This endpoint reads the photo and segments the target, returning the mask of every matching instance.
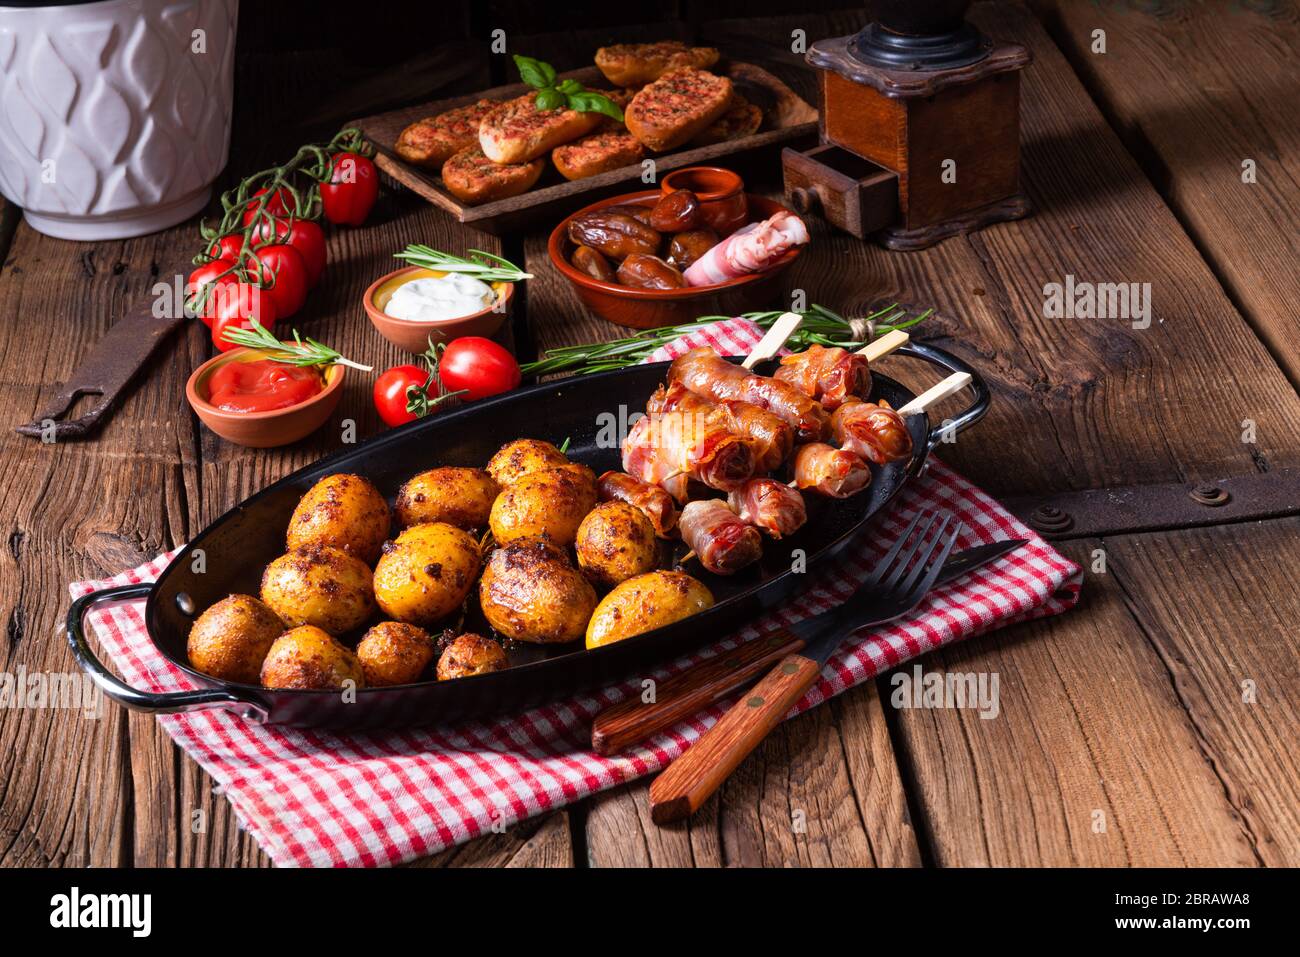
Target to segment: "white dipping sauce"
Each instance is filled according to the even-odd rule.
[[[478,312],[492,304],[495,294],[489,285],[475,278],[457,273],[450,273],[444,276],[419,278],[400,285],[394,292],[384,310],[387,315],[395,319],[424,322],[454,319]]]

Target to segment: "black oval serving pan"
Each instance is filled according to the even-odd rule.
[[[511,667],[499,672],[457,680],[358,690],[352,702],[335,691],[271,690],[219,681],[191,669],[185,647],[193,616],[234,591],[257,595],[261,569],[284,551],[284,530],[300,496],[322,476],[341,471],[365,475],[391,498],[412,474],[438,465],[483,466],[502,443],[523,436],[570,442],[569,454],[598,472],[618,466],[618,450],[609,440],[612,422],[624,426],[628,417],[639,413],[666,370],[663,363],[544,383],[391,430],[298,471],[252,496],[201,532],[152,585],[130,585],[98,591],[74,601],[68,615],[68,639],[77,660],[108,696],[129,707],[156,713],[227,708],[259,722],[336,729],[359,729],[435,723],[513,712],[650,669],[707,642],[716,641],[817,578],[791,571],[793,549],[803,549],[809,573],[842,552],[873,516],[878,515],[921,468],[939,437],[923,414],[908,419],[917,452],[910,459],[876,469],[869,490],[849,499],[809,501],[809,521],[797,534],[779,542],[766,541],[763,561],[729,578],[696,571],[715,595],[715,607],[687,620],[590,651],[579,644],[512,650]],[[94,605],[148,596],[144,621],[159,652],[192,677],[201,690],[164,694],[134,690],[110,673],[94,654],[84,634],[83,617]],[[975,401],[945,426],[959,432],[985,415],[990,395],[982,379],[961,360],[934,347],[912,342],[899,351],[944,369],[971,373]],[[914,396],[896,381],[873,372],[873,396],[900,408]],[[194,555],[202,549],[204,572],[196,573]]]

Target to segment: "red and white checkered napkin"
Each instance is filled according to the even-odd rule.
[[[642,675],[619,686],[496,720],[374,734],[341,735],[254,725],[225,711],[159,717],[168,734],[218,782],[242,823],[276,862],[283,865],[387,865],[423,856],[663,768],[702,734],[725,709],[717,706],[621,757],[603,758],[589,750],[590,721],[602,708],[639,689]],[[654,677],[660,680],[702,659],[830,606],[848,595],[919,509],[941,509],[953,513],[966,526],[958,548],[1009,538],[1028,538],[1030,544],[933,593],[909,619],[847,641],[794,712],[799,712],[926,651],[1011,623],[1060,613],[1077,602],[1081,572],[979,490],[934,459],[925,474],[906,488],[892,512],[882,518],[839,573],[824,573],[813,590],[698,655],[667,664]],[[154,692],[188,689],[192,683],[156,650],[144,629],[142,601],[101,608],[89,616],[94,631],[127,683]],[[746,320],[730,320],[659,350],[663,359],[705,342],[731,354],[745,353],[759,338],[759,330]],[[154,580],[172,556],[168,554],[110,580],[77,582],[69,586],[74,598],[99,588]]]

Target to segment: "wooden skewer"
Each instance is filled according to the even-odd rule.
[[[856,353],[865,356],[870,364],[893,352],[910,341],[910,337],[905,331],[895,329],[869,343]]]
[[[803,316],[793,312],[787,312],[779,317],[742,363],[742,368],[751,369],[759,362],[774,357],[803,321]]]
[[[971,374],[961,372],[952,374],[911,401],[897,410],[900,415],[907,415],[922,412],[946,398],[960,391],[969,385],[972,380]]]

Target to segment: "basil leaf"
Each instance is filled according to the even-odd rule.
[[[547,88],[538,92],[535,102],[537,109],[545,111],[549,111],[559,109],[566,105],[565,95],[553,88]]]
[[[523,55],[515,54],[513,58],[522,79],[524,83],[538,89],[542,89],[552,86],[556,75],[553,67],[541,61]]]
[[[584,91],[584,87],[580,82],[573,78],[566,78],[559,83],[557,88],[561,93],[570,94],[579,93]]]
[[[566,97],[569,108],[583,112],[594,112],[602,114],[621,122],[624,120],[623,112],[614,102],[601,94],[589,91],[571,94]]]

